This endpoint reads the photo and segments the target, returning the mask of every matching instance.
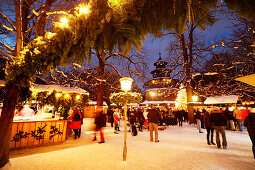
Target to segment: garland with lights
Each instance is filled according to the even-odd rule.
[[[61,93],[54,91],[50,93],[48,91],[44,91],[42,92],[34,93],[33,95],[33,99],[37,100],[41,106],[50,105],[54,106],[60,114],[60,116],[63,116],[65,120],[66,119],[68,115],[68,112],[71,106],[80,106],[81,108],[85,106],[88,101],[88,95],[83,94],[69,93]]]
[[[110,95],[110,99],[111,103],[114,103],[120,105],[124,105],[125,99],[127,100],[127,103],[141,103],[143,99],[140,93],[132,92],[123,93],[125,92],[120,92],[118,93],[113,93]]]

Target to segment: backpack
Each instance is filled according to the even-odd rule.
[[[77,111],[77,113],[75,113],[73,117],[73,121],[80,121],[80,115]]]

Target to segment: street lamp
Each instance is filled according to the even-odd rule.
[[[193,102],[197,102],[198,100],[198,96],[192,96],[192,98]]]
[[[126,161],[127,149],[126,143],[127,133],[127,100],[126,95],[127,91],[131,90],[131,86],[132,86],[133,79],[128,77],[125,77],[120,79],[121,87],[122,90],[125,91],[125,95],[124,108],[124,117],[125,123],[124,138],[123,156],[123,161]]]

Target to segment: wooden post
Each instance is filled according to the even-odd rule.
[[[127,100],[125,95],[124,111],[124,115],[125,125],[124,136],[124,140],[123,155],[123,161],[126,161],[127,149],[126,143],[127,133]],[[126,91],[125,94],[126,96]]]

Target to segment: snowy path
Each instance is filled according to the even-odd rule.
[[[183,127],[173,126],[175,127],[167,127],[166,131],[159,131],[159,143],[149,142],[149,131],[139,132],[137,136],[132,136],[128,132],[127,141],[127,160],[124,164],[122,160],[123,136],[123,127],[120,134],[113,134],[113,130],[107,129],[105,136],[106,143],[100,144],[91,141],[93,134],[86,131],[82,133],[82,137],[78,140],[69,139],[62,144],[35,148],[31,149],[25,149],[11,152],[10,166],[3,169],[25,170],[29,169],[34,170],[70,170],[68,169],[77,170],[83,169],[86,170],[118,170],[122,169],[129,170],[148,170],[183,169],[234,169],[238,170],[255,169],[255,161],[252,154],[250,140],[247,134],[242,134],[238,132],[227,131],[228,150],[218,149],[212,145],[207,145],[206,140],[206,133],[204,128],[204,133],[199,133],[195,126],[184,124]],[[89,119],[86,119],[84,128],[87,127]]]

